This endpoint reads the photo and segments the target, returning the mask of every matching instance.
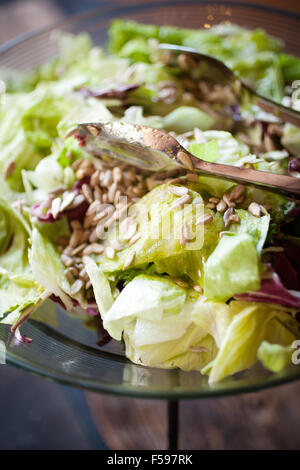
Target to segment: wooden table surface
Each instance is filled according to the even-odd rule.
[[[300,449],[300,434],[299,430],[300,420],[300,382],[253,394],[208,400],[181,401],[180,412],[180,436],[179,445],[181,449]],[[141,400],[103,396],[92,393],[86,393],[86,399],[97,429],[110,449],[166,449],[166,403],[162,401]],[[0,44],[19,34],[50,23],[73,11],[75,2],[58,2],[31,0],[0,2]],[[300,2],[295,0],[286,0],[283,5],[282,0],[263,0],[258,3],[287,9],[300,13]],[[83,2],[86,6],[91,7],[102,2]],[[134,4],[134,1],[128,0],[124,4]],[[34,379],[28,375],[29,381]]]

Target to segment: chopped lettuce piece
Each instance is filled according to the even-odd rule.
[[[53,294],[60,298],[67,309],[72,309],[72,304],[70,296],[70,286],[64,275],[64,266],[61,260],[60,255],[50,240],[40,234],[36,227],[34,228],[31,235],[32,245],[29,254],[29,260],[31,269],[36,280]]]
[[[215,300],[227,300],[235,294],[245,292],[249,290],[257,290],[260,286],[260,277],[259,260],[255,245],[251,237],[245,233],[241,233],[233,236],[223,236],[217,246],[204,265],[204,293],[207,298]]]
[[[279,372],[283,369],[288,365],[291,364],[292,355],[294,351],[290,346],[283,346],[279,344],[272,344],[267,341],[263,341],[259,347],[257,353],[257,358],[261,361],[265,368],[273,372]]]
[[[145,25],[129,21],[116,20],[112,24],[109,31],[110,43],[110,49],[115,53],[119,54],[126,49],[126,44],[129,43],[130,56],[134,58],[134,53],[140,53],[139,59],[149,62],[151,58],[151,48],[146,41],[153,38],[160,42],[165,42],[192,47],[203,53],[217,57],[224,62],[232,69],[249,83],[262,93],[277,100],[281,100],[283,93],[284,81],[283,77],[288,77],[288,71],[298,70],[298,64],[292,63],[280,55],[283,45],[281,41],[269,35],[261,29],[248,30],[239,26],[222,24],[206,30],[199,29],[195,30],[166,26]]]
[[[296,157],[300,156],[300,129],[295,126],[291,125],[293,124],[286,123],[283,127],[283,134],[281,138],[281,142],[284,147],[290,151],[292,155]]]
[[[28,259],[29,238],[30,234],[26,223],[9,205],[4,199],[0,199],[0,218],[1,222],[0,231],[0,317],[2,322],[8,323],[14,325],[18,323],[23,316],[28,315],[38,306],[42,299],[44,289],[36,280],[31,271]],[[7,317],[3,318],[6,313],[8,313]]]
[[[189,148],[188,150],[195,156],[200,159],[203,160],[210,162],[216,162],[220,157],[218,146],[218,142],[215,138],[207,143],[192,143]]]
[[[126,348],[126,356],[135,363],[151,367],[167,369],[179,368],[186,371],[197,370],[199,371],[214,359],[217,353],[217,348],[211,335],[206,335],[200,327],[192,322],[180,338],[153,344],[139,346],[135,343],[133,333],[132,335],[133,325],[125,332],[124,337]]]
[[[104,318],[106,314],[111,307],[114,301],[112,294],[110,285],[103,272],[99,266],[90,258],[85,262],[86,269],[93,287],[94,292],[96,301],[102,318]]]
[[[157,276],[139,275],[126,285],[109,310],[103,317],[103,322],[104,326],[112,337],[120,340],[122,336],[122,332],[126,329],[127,324],[134,320],[141,336],[137,340],[141,342],[144,335],[144,340],[148,345],[150,331],[147,331],[147,322],[139,325],[138,320],[154,322],[158,328],[162,327],[162,337],[165,333],[171,339],[176,338],[182,334],[182,330],[186,323],[185,315],[182,314],[182,309],[186,299],[186,294],[184,290],[169,279]],[[153,342],[160,342],[164,340],[153,334],[152,339]],[[169,331],[170,323],[170,316],[176,325]],[[167,321],[164,333],[162,323],[163,321]],[[164,316],[168,316],[168,320]]]
[[[265,215],[260,217],[256,217],[251,214],[247,211],[242,209],[237,209],[236,212],[240,220],[240,224],[231,224],[230,228],[230,232],[239,233],[246,233],[250,235],[256,246],[257,251],[260,256],[263,247],[266,240],[269,228],[270,220],[270,215]]]
[[[190,129],[198,128],[204,131],[213,127],[214,120],[211,116],[199,109],[191,106],[180,106],[165,116],[163,120],[163,125],[165,129],[169,131],[173,131],[177,133],[182,133],[192,130]]]
[[[218,353],[212,365],[209,377],[209,382],[212,383],[218,382],[228,375],[233,374],[249,367],[255,363],[257,359],[257,352],[262,341],[278,342],[284,346],[288,346],[296,338],[297,326],[297,322],[290,315],[275,308],[274,306],[256,303],[252,304],[245,302],[238,302],[234,301],[229,305],[233,310],[234,314],[233,318],[225,333]],[[291,331],[291,322],[295,333]]]
[[[50,151],[53,139],[57,136],[57,125],[68,108],[67,103],[62,100],[63,99],[51,92],[51,89],[40,90],[38,89],[32,93],[32,101],[28,103],[22,117],[22,125],[27,138],[37,149],[41,149],[48,152]]]

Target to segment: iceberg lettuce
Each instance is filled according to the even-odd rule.
[[[213,253],[209,257],[204,266],[204,293],[207,298],[217,300],[227,300],[236,294],[259,289],[260,285],[260,275],[259,260],[255,245],[251,237],[245,233],[242,233],[231,236],[226,235],[222,237]]]
[[[0,199],[0,306],[0,316],[1,322],[11,324],[15,327],[20,322],[22,318],[29,316],[47,296],[43,288],[36,280],[31,270],[28,259],[28,255],[30,231],[28,225],[18,213],[10,207],[4,199]]]

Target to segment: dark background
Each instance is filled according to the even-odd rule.
[[[1,365],[0,373],[0,449],[105,449],[104,440],[111,449],[163,449],[166,445],[165,403],[102,396],[59,385],[8,366]],[[264,392],[220,399],[184,402],[181,406],[181,422],[180,445],[182,449],[243,449],[300,449],[299,417],[300,407],[299,395],[300,384],[293,384]],[[53,22],[65,15],[70,14],[111,2],[67,0],[59,1],[20,0],[16,1],[0,0],[0,45],[15,36]],[[249,3],[259,3],[300,13],[300,2],[296,0],[263,0]],[[137,2],[126,0],[123,4],[133,4]]]

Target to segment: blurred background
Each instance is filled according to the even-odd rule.
[[[166,404],[162,401],[150,401],[102,396],[59,385],[8,366],[0,366],[0,449],[166,449]],[[182,402],[180,410],[181,422],[179,444],[181,449],[300,449],[299,419],[300,405],[299,399],[300,385],[296,383],[258,393],[220,399]],[[103,5],[110,5],[114,3],[110,1],[48,0],[0,0],[0,45],[18,35],[55,22],[65,16]],[[248,0],[248,2],[228,2],[265,5],[279,9],[283,8],[292,13],[300,13],[300,2],[296,0]],[[144,3],[131,0],[119,0],[118,5],[132,5]],[[154,0],[158,9],[162,2]]]

